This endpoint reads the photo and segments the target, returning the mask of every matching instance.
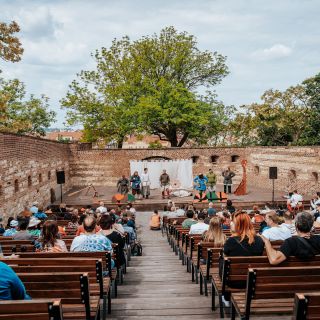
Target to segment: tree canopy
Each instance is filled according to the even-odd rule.
[[[196,92],[201,86],[210,89],[217,84],[229,73],[225,62],[226,58],[216,52],[202,51],[198,49],[195,37],[185,32],[180,33],[172,27],[162,29],[159,35],[146,36],[132,42],[127,36],[119,40],[115,39],[109,49],[105,48],[96,51],[94,55],[97,65],[96,69],[91,71],[81,71],[77,80],[73,81],[65,98],[61,100],[62,106],[68,109],[68,118],[69,124],[79,123],[83,124],[86,137],[92,141],[103,138],[107,141],[116,140],[120,148],[125,135],[135,132],[140,132],[156,134],[162,140],[168,140],[173,147],[181,147],[189,138],[200,143],[206,142],[209,136],[217,133],[219,129],[219,119],[224,117],[223,109],[213,94],[209,93],[205,96],[201,96]]]

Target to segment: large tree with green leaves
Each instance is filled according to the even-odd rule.
[[[25,85],[17,79],[11,80],[5,80],[0,77],[0,131],[22,134],[45,135],[45,129],[49,127],[51,123],[55,118],[55,112],[51,111],[48,111],[48,99],[45,95],[38,98],[32,95],[28,99],[26,96]]]
[[[199,142],[206,142],[210,134],[215,134],[219,125],[219,118],[223,116],[221,112],[221,104],[214,99],[212,93],[205,97],[197,95],[197,91],[201,86],[210,89],[217,84],[227,75],[228,71],[225,62],[226,58],[216,52],[199,51],[195,37],[185,32],[180,33],[171,26],[162,30],[159,35],[147,36],[135,41],[125,37],[120,40],[115,39],[109,49],[105,48],[96,51],[94,56],[97,63],[96,69],[91,71],[82,71],[78,76],[78,80],[73,81],[65,98],[61,100],[62,105],[68,109],[69,124],[81,123],[84,127],[86,136],[93,140],[101,139],[117,141],[120,148],[125,136],[130,133],[141,132],[157,134],[162,140],[168,140],[173,147],[181,146],[189,139]]]

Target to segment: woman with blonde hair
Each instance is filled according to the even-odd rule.
[[[209,229],[205,232],[203,236],[203,240],[206,242],[212,242],[214,243],[214,247],[222,247],[224,244],[226,240],[226,235],[223,233],[221,221],[219,217],[215,216],[210,219],[209,225]]]
[[[42,251],[49,252],[68,252],[66,245],[64,241],[60,239],[58,234],[59,232],[57,222],[52,220],[49,220],[44,223],[42,233],[42,237],[40,240],[40,242],[42,246]]]

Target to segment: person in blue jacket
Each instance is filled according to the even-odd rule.
[[[25,287],[20,279],[12,269],[6,264],[0,261],[0,300],[31,300],[30,296],[26,293]]]
[[[205,193],[206,189],[207,189],[206,185],[208,182],[208,178],[204,175],[202,173],[200,174],[194,178],[195,188],[198,192],[199,190],[200,198],[201,200],[202,198],[202,194]]]

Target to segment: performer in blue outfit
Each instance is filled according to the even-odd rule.
[[[132,194],[135,195],[137,194],[140,200],[141,196],[141,179],[137,171],[135,171],[133,175],[132,175],[130,179],[132,191]]]
[[[200,174],[194,178],[195,188],[195,189],[199,191],[200,197],[200,202],[202,198],[202,194],[205,193],[207,187],[206,186],[207,182],[208,184],[208,178],[201,173],[202,174]]]

